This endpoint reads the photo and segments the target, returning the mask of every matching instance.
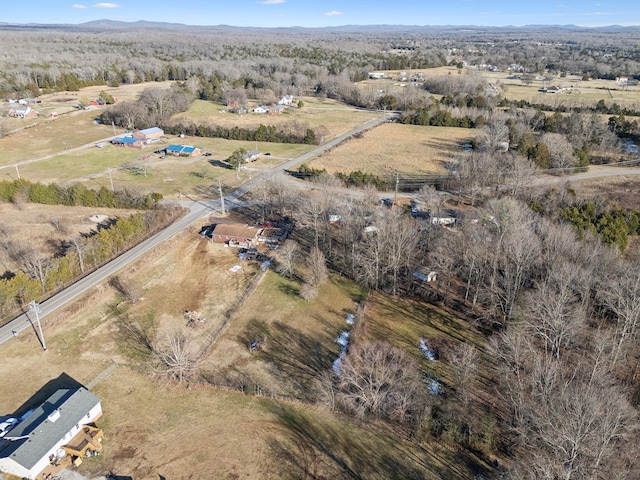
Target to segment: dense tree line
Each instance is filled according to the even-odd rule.
[[[157,193],[146,194],[142,196],[135,196],[125,190],[112,191],[103,186],[98,190],[90,189],[80,183],[65,187],[51,183],[52,184],[33,183],[24,179],[10,181],[6,180],[0,181],[0,200],[13,203],[28,202],[54,205],[77,206],[100,207],[130,209],[151,209],[162,199],[162,195]]]
[[[310,145],[319,144],[322,136],[312,129],[304,126],[295,124],[288,127],[277,127],[273,125],[266,126],[261,124],[258,128],[227,127],[216,125],[196,124],[198,123],[180,120],[161,124],[165,132],[171,134],[182,134],[194,136],[235,140],[269,142],[280,143],[311,144]]]

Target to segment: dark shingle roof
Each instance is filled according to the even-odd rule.
[[[4,447],[0,444],[0,457],[10,457],[25,468],[30,469],[50,451],[52,447],[62,439],[77,424],[84,424],[87,414],[101,402],[99,398],[84,388],[76,389],[61,389],[57,391],[25,419],[19,423],[5,436],[5,440],[15,440],[7,443]],[[59,416],[54,412],[58,412]]]

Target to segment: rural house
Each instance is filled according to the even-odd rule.
[[[141,139],[147,141],[151,141],[160,139],[164,136],[164,132],[161,128],[157,127],[153,127],[146,129],[137,131],[133,133],[133,138]]]
[[[59,389],[25,418],[24,417],[0,439],[0,471],[20,478],[35,479],[48,467],[72,464],[79,465],[88,452],[101,450],[102,431],[90,424],[102,416],[101,402],[99,398],[84,388],[84,387],[72,389]]]
[[[117,137],[110,140],[113,145],[124,147],[141,148],[146,145],[145,141],[131,137]]]
[[[258,243],[260,234],[262,229],[254,226],[231,223],[225,224],[214,224],[203,229],[202,235],[212,239],[215,243],[227,243],[231,246],[236,246],[248,248],[254,246]]]
[[[284,111],[284,106],[279,104],[275,106],[269,107],[269,114],[276,115],[282,114]]]
[[[294,99],[292,95],[284,95],[278,102],[279,105],[289,106],[293,104],[293,101]]]
[[[185,145],[168,145],[165,150],[166,154],[169,154],[174,156],[193,157],[202,155],[203,150],[197,147]]]
[[[263,114],[268,112],[269,110],[269,108],[265,106],[261,105],[254,108],[253,107],[253,112],[256,113]]]
[[[24,108],[13,108],[9,111],[8,116],[16,118],[34,118],[38,116],[38,112],[32,109],[28,105]]]

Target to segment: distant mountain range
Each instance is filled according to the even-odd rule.
[[[238,31],[244,30],[293,31],[352,32],[357,33],[388,33],[419,32],[423,33],[436,32],[449,32],[472,31],[480,32],[537,31],[545,30],[566,31],[598,31],[602,32],[613,31],[640,31],[640,26],[632,26],[628,27],[616,25],[597,27],[583,27],[575,25],[541,25],[507,26],[444,25],[350,25],[327,27],[301,27],[297,26],[289,27],[241,27],[226,25],[189,25],[178,23],[145,21],[127,22],[104,19],[78,24],[41,24],[35,23],[19,24],[0,22],[0,30],[33,30],[100,31],[152,29],[211,31],[231,30]]]

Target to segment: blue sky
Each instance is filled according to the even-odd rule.
[[[223,24],[239,26],[280,27],[299,26],[310,27],[389,24],[406,25],[480,25],[493,26],[539,24],[594,26],[615,25],[640,25],[640,0],[539,0],[535,1],[505,0],[334,0],[160,0],[151,1],[135,0],[117,0],[110,2],[77,3],[54,0],[4,0],[0,13],[0,22],[19,23],[79,23],[101,19],[132,21],[143,20],[173,22],[196,25],[218,25]]]

